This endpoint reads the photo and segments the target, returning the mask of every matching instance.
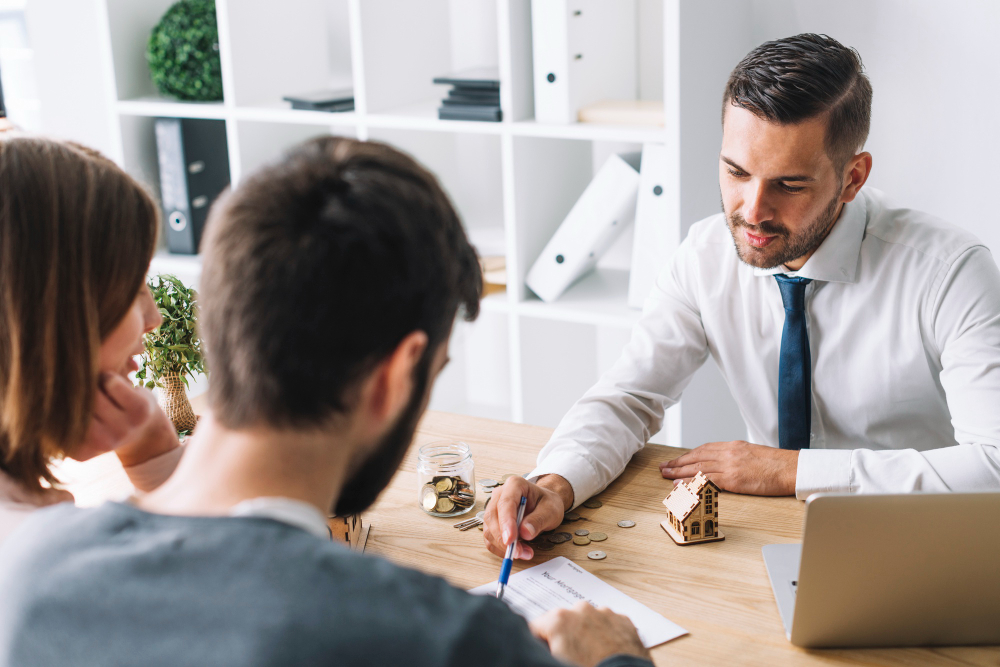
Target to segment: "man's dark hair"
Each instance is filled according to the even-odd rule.
[[[782,124],[794,124],[824,114],[828,115],[824,148],[838,170],[863,147],[869,131],[872,99],[872,89],[858,52],[825,35],[806,33],[761,44],[744,57],[730,75],[723,99],[723,121],[729,104],[743,108],[761,118]]]
[[[478,258],[451,203],[433,175],[408,156],[384,144],[326,136],[310,140],[292,150],[281,162],[258,171],[215,205],[208,224],[201,296],[201,322],[212,379],[209,392],[214,417],[230,429],[257,425],[305,428],[319,426],[352,407],[358,382],[393,351],[406,336],[418,330],[426,333],[430,341],[418,371],[417,390],[423,391],[430,360],[447,338],[460,307],[469,321],[478,315],[482,283]]]

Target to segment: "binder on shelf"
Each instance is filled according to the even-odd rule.
[[[211,203],[231,183],[225,120],[177,118],[156,118],[155,131],[160,177],[161,195],[167,244],[171,253],[196,254]]]
[[[526,285],[544,301],[551,302],[559,298],[568,287],[594,267],[602,255],[634,218],[639,177],[639,153],[612,155],[599,170],[543,250],[526,277]]]
[[[657,143],[647,143],[643,145],[635,219],[635,225],[629,285],[628,303],[631,307],[641,309],[654,284],[660,270],[677,245],[678,239],[674,238],[669,222],[668,199],[665,190],[667,171],[667,154],[665,145]]]
[[[579,109],[604,99],[631,100],[637,97],[636,0],[531,0],[535,117],[538,122],[559,123],[576,123]]]

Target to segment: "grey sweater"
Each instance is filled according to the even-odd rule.
[[[343,547],[286,524],[269,519],[241,517],[182,517],[151,514],[125,504],[109,503],[95,509],[81,509],[65,504],[37,511],[0,548],[0,667],[66,664],[170,666],[180,665],[261,667],[282,665],[553,666],[561,665],[529,631],[526,622],[493,598],[469,595],[441,579],[395,566],[377,557],[354,555]],[[646,661],[618,655],[600,666],[650,665]]]

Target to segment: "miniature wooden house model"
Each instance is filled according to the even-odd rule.
[[[718,513],[718,502],[719,488],[699,471],[693,479],[686,483],[678,484],[663,502],[667,509],[667,519],[660,524],[670,537],[679,545],[685,545],[723,540],[725,535],[719,530]]]
[[[328,517],[328,525],[332,541],[344,543],[354,552],[363,553],[366,545],[370,525],[365,525],[359,513],[344,517]]]

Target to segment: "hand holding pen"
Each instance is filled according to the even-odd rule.
[[[496,596],[498,600],[502,600],[505,588],[508,581],[512,566],[514,552],[519,539],[520,529],[521,523],[525,512],[527,499],[526,496],[521,496],[520,503],[518,508],[516,524],[517,528],[514,534],[513,539],[508,546],[499,577]]]

